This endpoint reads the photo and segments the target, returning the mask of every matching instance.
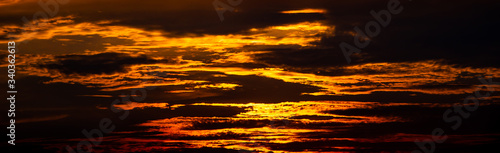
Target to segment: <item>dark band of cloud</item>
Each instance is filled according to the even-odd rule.
[[[80,75],[101,74],[111,74],[119,72],[126,72],[128,66],[140,64],[151,64],[165,62],[167,62],[163,60],[159,60],[153,59],[145,55],[133,56],[129,54],[121,53],[100,53],[102,54],[88,55],[68,55],[56,56],[54,62],[38,65],[38,67],[45,68],[58,71],[64,74],[76,74]]]

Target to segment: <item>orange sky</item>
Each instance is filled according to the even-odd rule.
[[[391,17],[390,25],[382,28],[380,36],[363,39],[372,43],[358,54],[353,54],[351,64],[347,62],[338,44],[342,42],[352,43],[358,33],[355,29],[376,20],[369,11],[385,9],[387,1],[377,0],[373,1],[279,0],[275,2],[246,0],[223,14],[225,19],[221,22],[211,1],[130,1],[71,0],[66,4],[59,4],[57,14],[44,19],[31,20],[34,13],[45,10],[36,1],[0,0],[0,47],[5,48],[8,41],[15,41],[17,45],[16,76],[20,93],[18,122],[20,139],[31,151],[59,149],[66,145],[73,147],[80,141],[85,140],[80,130],[95,128],[101,118],[111,118],[118,128],[112,133],[103,136],[103,143],[94,147],[96,152],[211,152],[330,152],[383,151],[394,152],[415,149],[414,139],[428,138],[433,127],[450,127],[443,119],[443,112],[461,103],[476,91],[487,92],[500,90],[500,84],[482,84],[477,78],[484,77],[496,81],[500,76],[496,43],[499,38],[485,29],[496,29],[489,23],[498,3],[485,0],[475,2],[456,1],[452,4],[440,1],[402,2],[405,12]],[[480,109],[463,123],[463,131],[453,131],[442,150],[453,152],[460,146],[468,143],[470,149],[492,147],[498,140],[498,126],[490,125],[497,116],[499,97],[497,93],[481,99]],[[117,108],[131,113],[124,120],[110,108]],[[44,26],[27,27],[22,17],[27,17],[31,24]],[[9,63],[3,61],[0,67],[5,70]],[[482,11],[465,12],[471,8]],[[145,93],[132,93],[138,90],[148,91]]]

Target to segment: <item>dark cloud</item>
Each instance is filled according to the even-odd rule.
[[[277,66],[287,66],[296,68],[300,67],[301,68],[307,68],[327,67],[347,65],[347,63],[342,52],[337,52],[332,49],[305,48],[282,48],[278,49],[272,48],[266,48],[262,50],[272,51],[268,53],[264,53],[255,55],[256,60],[272,65]]]
[[[392,15],[392,19],[388,27],[381,29],[381,33],[377,36],[372,38],[368,47],[362,49],[361,55],[352,55],[352,64],[357,64],[375,62],[402,62],[443,59],[443,62],[467,66],[488,67],[496,67],[500,66],[497,60],[500,56],[495,42],[500,41],[497,36],[500,32],[492,22],[498,3],[491,1],[468,2],[462,1],[449,5],[447,1],[422,1],[410,3],[402,1],[403,11],[397,15]],[[304,67],[338,66],[348,64],[339,46],[342,41],[353,45],[354,37],[346,32],[351,32],[357,26],[364,31],[366,23],[375,19],[370,15],[369,10],[379,11],[387,7],[383,5],[388,1],[372,1],[373,5],[363,4],[353,5],[349,2],[337,2],[346,4],[334,5],[328,5],[330,18],[326,20],[336,27],[335,36],[328,35],[323,37],[320,41],[313,43],[324,49],[312,48],[281,50],[275,50],[271,53],[260,55],[259,59],[275,65],[284,65]]]
[[[50,39],[38,39],[30,40],[28,44],[24,44],[20,43],[19,49],[22,53],[33,54],[47,54],[58,55],[79,53],[83,53],[86,51],[104,51],[108,46],[121,45],[132,45],[135,41],[128,39],[124,39],[113,37],[104,37],[96,34],[94,35],[78,35],[60,36],[56,35]]]
[[[162,60],[156,60],[149,57],[145,55],[131,56],[130,54],[120,53],[100,53],[102,54],[88,55],[68,55],[56,56],[54,62],[50,62],[45,64],[38,65],[38,67],[45,68],[52,70],[56,70],[64,74],[77,74],[81,75],[98,74],[110,74],[118,72],[126,72],[128,66],[139,64],[151,64],[155,63],[166,62]]]

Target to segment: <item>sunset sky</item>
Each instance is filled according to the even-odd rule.
[[[499,29],[497,25],[499,2],[491,0],[460,1],[424,0],[235,0],[52,0],[48,11],[38,0],[0,0],[0,55],[5,59],[0,62],[2,88],[7,90],[7,43],[15,40],[17,49],[16,56],[16,146],[9,145],[7,136],[0,147],[8,152],[67,152],[72,149],[77,152],[82,141],[92,141],[91,152],[298,152],[302,153],[323,152],[409,152],[423,149],[414,141],[432,140],[434,128],[441,128],[448,138],[433,146],[424,146],[436,152],[498,152],[500,141],[499,110],[500,94]],[[399,2],[400,12],[392,14],[386,26],[379,26],[380,33],[370,37],[362,37],[358,41],[370,43],[347,59],[340,44],[346,43],[355,47],[359,35],[356,26],[367,34],[367,23],[380,22],[370,13],[391,9],[389,4]],[[93,135],[96,141],[89,140],[82,131],[99,130],[101,120],[112,120],[113,132]],[[462,104],[470,98],[479,101],[478,110],[469,110],[471,104]],[[9,126],[7,114],[0,116],[2,128]],[[454,114],[461,119],[459,126],[449,120]],[[228,9],[220,17],[218,13],[225,10],[213,4],[224,4]],[[9,106],[7,101],[0,106],[2,111],[7,111]],[[477,97],[478,92],[489,96]]]

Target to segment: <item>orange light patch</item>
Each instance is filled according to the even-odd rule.
[[[288,14],[293,14],[308,13],[316,13],[325,14],[327,11],[323,9],[312,9],[308,8],[310,9],[293,10],[283,11],[279,13]]]
[[[198,89],[202,88],[209,89],[218,89],[216,88],[220,89],[229,90],[233,90],[237,87],[239,87],[242,85],[227,83],[220,83],[216,84],[212,84],[198,85],[193,88]]]
[[[119,108],[125,110],[142,109],[152,107],[162,108],[164,109],[169,107],[169,104],[167,103],[145,103],[129,102],[130,103],[122,104],[118,104],[114,105],[114,107]]]

